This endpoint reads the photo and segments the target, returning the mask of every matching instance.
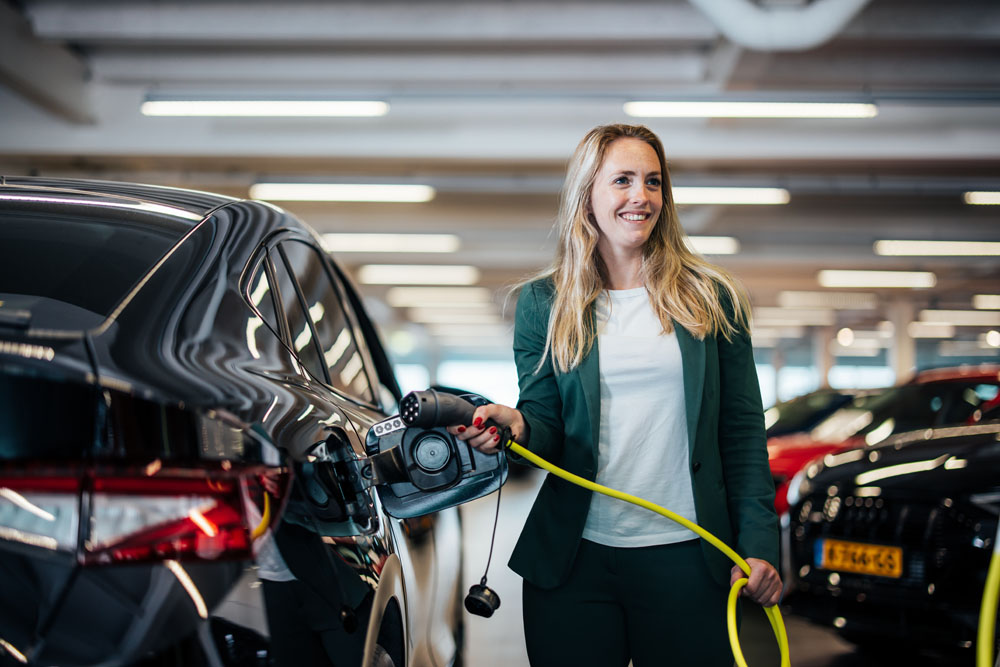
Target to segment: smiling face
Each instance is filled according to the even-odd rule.
[[[656,151],[644,140],[633,138],[619,138],[608,146],[604,160],[596,174],[590,197],[590,211],[600,231],[598,248],[606,262],[637,255],[650,235],[663,207],[662,174]]]

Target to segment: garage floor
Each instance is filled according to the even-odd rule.
[[[533,472],[505,483],[494,551],[489,573],[489,586],[498,592],[503,603],[491,619],[485,619],[466,614],[466,667],[515,667],[529,665],[523,645],[521,622],[521,579],[505,566],[542,478],[542,473]],[[850,644],[840,639],[831,631],[785,613],[784,617],[790,640],[791,663],[796,667],[876,667],[905,664],[909,667],[924,667],[946,664],[940,656],[875,656],[858,651]],[[496,495],[463,505],[462,513],[465,542],[464,570],[468,586],[479,581],[487,561],[491,531],[496,510]],[[746,605],[740,644],[750,667],[779,664],[778,652],[766,616],[754,605]]]

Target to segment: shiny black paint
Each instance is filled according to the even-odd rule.
[[[127,204],[162,204],[188,213],[174,222],[183,228],[181,240],[126,294],[118,295],[110,315],[92,318],[84,328],[0,328],[0,423],[0,474],[19,474],[42,470],[80,471],[79,466],[127,467],[155,462],[166,467],[217,468],[220,464],[290,466],[298,474],[275,538],[292,572],[338,606],[327,623],[361,626],[344,634],[354,651],[369,618],[351,611],[365,600],[371,602],[387,560],[399,547],[379,514],[377,497],[346,480],[354,459],[365,455],[364,436],[372,424],[385,418],[385,407],[338,393],[304,371],[292,352],[287,326],[271,332],[247,301],[247,286],[264,253],[279,239],[296,238],[317,245],[315,235],[295,218],[267,204],[186,191],[125,184],[6,177],[0,191],[0,225],[4,205],[57,216],[121,215],[127,224],[148,224],[150,215],[127,208]],[[19,586],[0,586],[0,636],[26,652],[36,664],[123,664],[152,654],[172,655],[174,642],[189,642],[199,622],[188,596],[160,564],[85,569],[64,554],[35,553],[0,540],[0,578],[17,577]],[[343,295],[359,312],[352,333],[366,344],[366,371],[399,399],[399,389],[373,329],[346,281]],[[244,570],[238,563],[188,563],[184,565],[210,610],[230,591]],[[316,508],[310,484],[332,497],[336,506],[325,512]],[[3,194],[32,198],[31,203],[3,201]],[[330,463],[309,462],[324,448]],[[34,359],[35,347],[52,351],[48,358]]]
[[[827,458],[827,464],[814,464],[813,473],[801,486],[802,497],[790,510],[791,571],[796,574],[787,601],[793,611],[828,626],[840,617],[840,633],[858,642],[903,642],[924,648],[968,648],[974,643],[980,605],[1000,507],[1000,422],[937,428],[899,435],[875,447],[849,450]],[[817,568],[814,558],[814,543],[824,537],[903,548],[903,571],[900,579],[839,572],[831,579],[831,572]],[[990,504],[983,504],[983,494],[997,496]],[[881,472],[891,476],[870,479]]]

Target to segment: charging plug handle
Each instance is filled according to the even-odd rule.
[[[405,425],[426,428],[444,427],[461,424],[471,424],[476,405],[459,396],[428,389],[421,391],[410,391],[400,402],[400,416]],[[509,439],[509,431],[492,420],[486,420],[485,428],[496,427],[498,432],[502,434],[502,443]]]

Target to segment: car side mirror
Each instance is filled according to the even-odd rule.
[[[362,468],[362,476],[368,478],[377,489],[384,508],[389,515],[401,519],[425,515],[476,499],[497,490],[505,482],[508,468],[505,453],[484,454],[448,433],[444,425],[426,426],[408,425],[402,416],[397,415],[372,426],[365,440],[369,458]],[[481,396],[473,394],[460,394],[461,398],[476,406],[490,402]]]

